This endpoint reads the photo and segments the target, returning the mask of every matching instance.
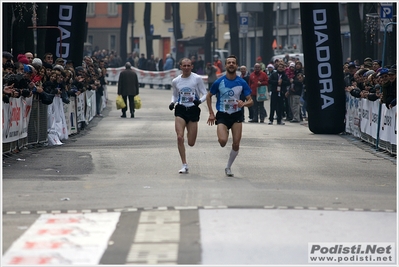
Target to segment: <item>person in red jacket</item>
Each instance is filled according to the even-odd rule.
[[[253,110],[253,114],[252,118],[253,119],[248,122],[257,123],[259,122],[264,123],[264,119],[268,116],[267,115],[264,105],[264,101],[257,101],[257,92],[259,87],[262,86],[267,86],[268,84],[268,76],[265,72],[261,71],[261,66],[258,62],[254,66],[254,72],[251,73],[249,79],[249,85],[251,89],[251,95],[253,102],[254,103],[252,108]]]

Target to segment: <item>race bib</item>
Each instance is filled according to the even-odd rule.
[[[181,91],[180,93],[181,103],[183,104],[188,103],[192,103],[194,101],[195,97],[195,93],[191,91]]]
[[[238,111],[239,107],[238,106],[238,100],[234,98],[232,98],[224,100],[224,108],[225,112],[229,113],[230,114]]]

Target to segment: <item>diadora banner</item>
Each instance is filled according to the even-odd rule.
[[[46,43],[45,51],[53,53],[55,62],[55,58],[62,58],[65,60],[72,60],[76,63],[80,63],[82,60],[84,48],[85,36],[85,32],[86,10],[87,4],[83,3],[48,3],[48,9],[47,26],[55,26],[60,29],[47,29],[46,34]]]
[[[310,131],[316,134],[337,134],[345,131],[345,108],[346,102],[342,69],[342,55],[339,12],[337,3],[300,3],[301,18],[306,18],[301,21],[302,36],[304,55],[304,60],[306,68],[306,77],[305,81],[308,98],[308,119]]]

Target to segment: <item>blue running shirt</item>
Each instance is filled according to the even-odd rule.
[[[238,102],[240,99],[240,95],[243,93],[245,97],[251,94],[251,90],[246,81],[238,76],[233,80],[228,79],[225,75],[214,82],[210,90],[212,95],[216,95],[217,99],[216,105],[216,109],[221,112],[225,112],[229,114],[242,110],[238,106]]]

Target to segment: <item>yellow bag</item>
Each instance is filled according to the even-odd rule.
[[[141,99],[139,95],[135,95],[137,96],[134,96],[134,99],[135,109],[140,109],[142,105]]]
[[[118,110],[121,109],[125,108],[126,106],[126,105],[121,95],[118,95],[116,99],[116,106]]]

